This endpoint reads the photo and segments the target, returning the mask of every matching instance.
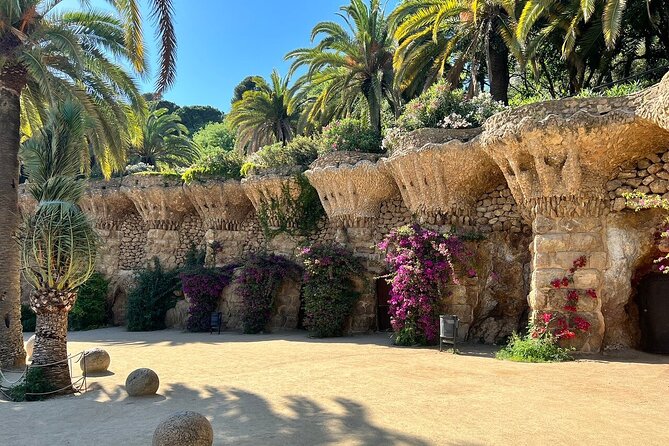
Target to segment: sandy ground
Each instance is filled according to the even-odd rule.
[[[115,328],[71,334],[70,352],[97,346],[105,347],[112,357],[111,375],[89,379],[89,391],[82,395],[31,403],[0,402],[0,445],[14,446],[25,445],[149,445],[156,425],[167,415],[177,410],[194,410],[206,415],[213,424],[216,445],[323,445],[328,444],[385,445],[669,445],[669,358],[633,352],[620,353],[560,364],[520,364],[493,360],[490,347],[464,345],[459,356],[430,349],[391,348],[385,335],[360,336],[330,340],[309,340],[302,332],[252,336],[227,333],[221,335],[191,334],[174,331],[131,333]],[[138,367],[150,367],[158,373],[162,382],[157,397],[128,398],[124,390],[125,377]]]

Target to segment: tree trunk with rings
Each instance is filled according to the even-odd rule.
[[[62,291],[47,289],[33,291],[31,296],[30,303],[37,316],[32,367],[41,366],[44,378],[54,390],[59,389],[58,394],[69,394],[74,392],[72,385],[68,359],[67,344],[68,314],[76,300],[77,294],[73,291]]]

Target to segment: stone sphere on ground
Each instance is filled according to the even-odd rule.
[[[153,370],[146,368],[140,368],[130,373],[126,380],[126,390],[129,396],[143,396],[154,395],[157,391],[159,387],[159,377]]]
[[[86,350],[80,361],[80,366],[83,373],[85,371],[87,375],[95,373],[103,373],[107,371],[110,364],[110,355],[104,350],[100,348],[93,348],[95,349]]]
[[[28,340],[25,344],[26,356],[28,360],[32,360],[33,353],[35,341],[35,335],[33,334]]]
[[[161,422],[154,432],[152,446],[211,446],[213,443],[213,430],[211,425],[207,418],[197,412],[187,411],[183,411],[172,414]]]

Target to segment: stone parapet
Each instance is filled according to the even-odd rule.
[[[121,190],[134,204],[137,210],[149,229],[168,230],[177,230],[179,226],[187,215],[195,213],[193,205],[186,195],[180,180],[172,179],[157,175],[131,175],[123,179]]]
[[[98,229],[111,230],[118,230],[123,222],[131,215],[137,212],[134,204],[126,194],[121,191],[121,179],[113,179],[109,181],[90,181],[85,194],[79,203],[82,210],[90,216]]]
[[[379,164],[364,159],[350,164],[337,163],[337,166],[313,167],[305,173],[311,184],[316,188],[326,213],[330,220],[345,227],[364,227],[376,221],[379,216],[381,204],[385,201],[399,194],[397,187],[393,179]]]
[[[280,226],[280,217],[277,211],[279,207],[287,205],[285,202],[288,196],[295,200],[300,195],[300,187],[295,177],[291,176],[268,175],[266,176],[251,176],[242,180],[242,186],[243,190],[255,209],[256,213],[265,212],[267,217],[269,226],[274,227]],[[288,216],[288,221],[284,222],[288,227],[296,227],[298,222],[290,221],[290,216]]]
[[[398,186],[403,199],[410,211],[424,221],[431,224],[446,224],[473,225],[477,199],[493,184],[499,184],[503,177],[499,169],[488,155],[481,150],[476,141],[466,142],[452,140],[443,144],[428,144],[408,150],[399,151],[382,162],[393,177]]]
[[[242,188],[241,182],[234,180],[223,181],[217,180],[209,180],[205,182],[194,182],[190,184],[184,185],[184,190],[207,229],[224,230],[239,230],[253,206]]]

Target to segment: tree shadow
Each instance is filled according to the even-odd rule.
[[[418,438],[378,426],[370,418],[368,411],[362,403],[346,398],[335,398],[325,407],[320,403],[308,397],[295,395],[282,398],[282,407],[278,408],[261,396],[247,390],[237,388],[221,389],[211,386],[198,389],[180,383],[168,386],[156,397],[129,398],[121,385],[109,390],[93,385],[84,397],[88,400],[97,400],[97,404],[110,405],[105,410],[115,417],[116,422],[122,422],[123,408],[130,404],[142,406],[142,412],[146,414],[146,429],[142,432],[135,432],[131,434],[135,442],[144,441],[150,443],[154,429],[167,415],[180,410],[194,410],[206,416],[211,422],[215,436],[214,444],[255,445],[331,445],[345,442],[365,446],[379,445],[402,446],[426,446],[430,443]],[[140,444],[126,441],[121,437],[112,439],[115,444]],[[100,402],[100,395],[106,396],[110,401]],[[96,436],[91,431],[91,440]]]

